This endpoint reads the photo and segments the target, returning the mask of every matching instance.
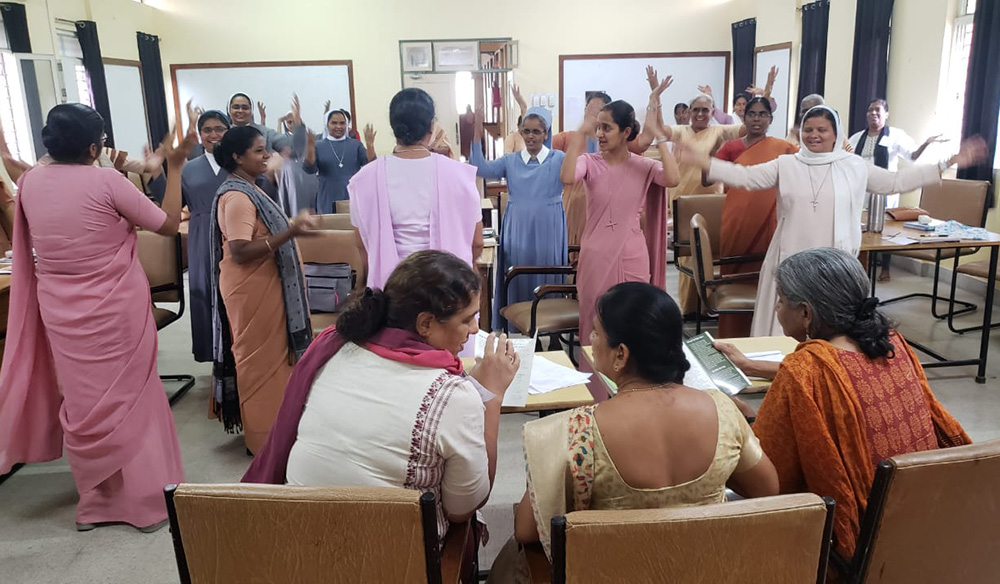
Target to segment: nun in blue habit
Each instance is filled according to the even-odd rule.
[[[520,131],[526,148],[493,161],[485,161],[482,145],[483,127],[481,111],[477,112],[470,162],[478,169],[478,176],[488,179],[506,178],[509,200],[502,221],[497,258],[497,273],[492,322],[494,330],[502,327],[499,311],[502,306],[504,275],[510,266],[558,266],[567,264],[567,231],[562,199],[563,185],[559,175],[565,153],[545,146],[551,135],[551,113],[547,108],[533,107],[525,113]],[[511,284],[506,304],[532,300],[535,288],[543,284],[563,284],[564,276],[550,275],[525,275],[517,277]]]

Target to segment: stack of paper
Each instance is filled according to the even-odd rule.
[[[510,340],[516,352],[520,358],[520,366],[505,394],[502,405],[512,407],[520,407],[525,405],[529,391],[530,380],[534,357],[534,351],[536,342],[536,338],[514,338]],[[481,330],[476,334],[475,347],[475,357],[480,358],[484,357],[486,344],[489,334]]]
[[[582,373],[574,369],[557,364],[542,356],[536,356],[532,364],[532,368],[529,387],[529,395],[541,394],[576,385],[586,384],[592,376],[588,373]]]

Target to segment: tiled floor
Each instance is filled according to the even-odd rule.
[[[82,534],[74,531],[74,506],[77,497],[67,463],[63,460],[47,464],[27,466],[0,486],[0,582],[37,583],[172,583],[178,581],[168,529],[147,536],[129,527],[106,527]],[[162,373],[190,372],[197,376],[197,384],[173,409],[178,429],[187,476],[190,482],[236,482],[249,463],[240,436],[226,435],[218,422],[206,418],[210,367],[191,361],[187,319],[165,329],[160,336],[159,366]],[[996,383],[1000,365],[1000,343],[994,343],[990,350],[989,378],[984,386],[973,382],[973,368],[928,370],[932,386],[940,399],[961,422],[975,441],[1000,437],[1000,384]],[[523,463],[520,448],[520,426],[532,417],[525,415],[506,415],[502,419],[496,484],[488,505],[483,510],[493,538],[481,558],[487,567],[498,549],[512,532],[512,504],[521,497],[524,488]],[[903,335],[950,355],[978,355],[979,334],[952,335],[943,323],[928,317],[929,303],[922,299],[890,306],[886,312],[898,322]],[[928,280],[895,269],[893,282],[880,288],[879,295],[884,298],[899,293],[929,289]],[[982,313],[966,318],[967,324],[976,324]],[[761,397],[747,397],[747,401],[756,406]],[[1000,331],[993,331],[993,340],[997,341]]]

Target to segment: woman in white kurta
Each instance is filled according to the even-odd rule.
[[[810,109],[803,118],[800,143],[806,145],[797,154],[781,156],[768,163],[751,166],[736,165],[681,147],[681,158],[708,171],[708,179],[732,186],[754,190],[778,187],[777,227],[764,260],[758,285],[755,311],[751,331],[752,336],[783,335],[773,308],[777,298],[774,273],[781,261],[794,253],[813,247],[834,247],[856,255],[861,247],[861,215],[866,193],[895,194],[938,182],[943,171],[952,165],[966,166],[985,156],[985,144],[978,138],[964,142],[959,153],[937,165],[915,166],[894,172],[878,168],[836,146],[844,140],[837,112],[822,104]]]

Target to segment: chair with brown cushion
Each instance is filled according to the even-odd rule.
[[[510,284],[518,277],[528,275],[548,275],[575,276],[576,266],[511,266],[506,272],[499,302],[502,307],[499,312],[502,319],[502,330],[507,333],[511,323],[522,333],[530,337],[537,335],[550,337],[550,350],[558,350],[561,335],[568,335],[563,341],[568,345],[571,362],[577,364],[573,351],[574,337],[579,331],[579,301],[576,296],[576,284],[545,284],[537,287],[534,291],[535,299],[507,305]],[[579,246],[569,246],[569,252],[579,252]]]
[[[334,210],[335,214],[349,214],[350,210],[350,200],[343,200],[341,201],[335,201]]]
[[[976,444],[907,454],[879,462],[865,512],[862,517],[855,555],[846,562],[834,553],[832,565],[845,576],[843,581],[853,583],[994,583],[1000,578],[1000,523],[996,520],[1000,504],[1000,439]]]
[[[165,498],[181,584],[270,582],[323,583],[385,582],[404,583],[457,583],[467,547],[469,523],[452,527],[442,545],[438,541],[434,494],[398,488],[310,487],[249,484],[184,484],[165,487]]]
[[[324,214],[315,216],[317,223],[317,229],[328,230],[341,230],[352,231],[354,228],[351,222],[350,213],[335,213],[333,214]]]
[[[757,288],[758,272],[716,276],[714,272],[715,263],[710,235],[711,231],[704,217],[696,212],[689,222],[691,230],[693,246],[692,270],[699,298],[712,316],[720,314],[752,314],[755,308]],[[696,332],[701,333],[701,320],[696,319]]]
[[[617,582],[685,582],[798,584],[825,581],[827,570],[833,522],[834,501],[811,494],[795,494],[689,507],[614,511],[580,511],[552,518],[552,583],[571,582],[575,584]]]
[[[922,189],[919,207],[925,210],[932,218],[942,220],[954,220],[969,226],[984,227],[987,213],[987,197],[989,182],[958,179],[942,179],[940,184],[926,186]],[[883,305],[915,298],[931,298],[931,314],[938,319],[967,313],[978,309],[975,304],[964,301],[954,300],[954,293],[950,298],[939,295],[939,277],[942,260],[952,258],[957,269],[959,257],[974,254],[979,250],[978,246],[954,249],[895,251],[891,254],[934,263],[934,273],[931,293],[912,293],[884,300],[879,305]],[[949,312],[939,314],[937,301],[948,301],[950,305]],[[954,268],[952,274],[953,284],[957,275]],[[954,311],[955,304],[963,307]],[[874,262],[870,265],[874,268]]]
[[[137,255],[149,282],[152,302],[152,310],[157,331],[179,320],[184,313],[185,303],[181,240],[181,235],[165,236],[150,231],[138,230]],[[176,375],[160,375],[161,380],[182,383],[181,387],[169,396],[169,403],[174,404],[195,384],[195,377],[186,373]],[[175,303],[179,306],[176,311],[160,307],[156,303]]]
[[[350,265],[355,278],[353,291],[357,292],[363,288],[366,280],[366,265],[357,244],[355,231],[322,229],[314,232],[309,236],[296,238],[300,260],[303,264],[308,263],[328,264],[343,263]],[[339,313],[317,313],[309,314],[314,336],[336,323]]]

